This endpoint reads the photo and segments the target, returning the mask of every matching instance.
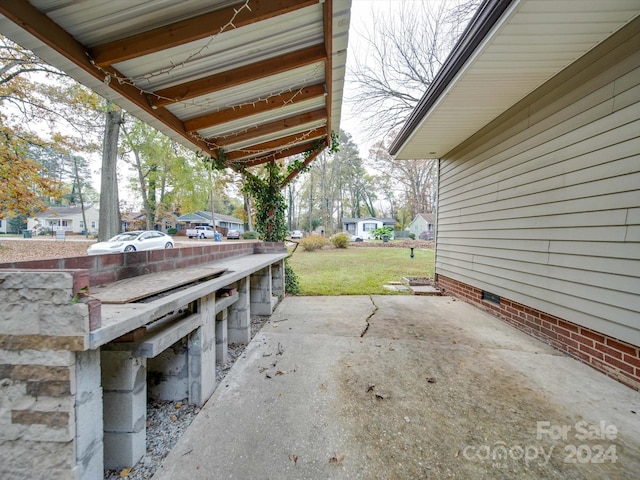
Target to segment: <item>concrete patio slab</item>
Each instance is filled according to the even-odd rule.
[[[640,468],[640,394],[465,303],[446,297],[406,296],[361,296],[353,297],[287,297],[246,350],[165,461],[153,479],[321,479],[506,478],[636,479]]]

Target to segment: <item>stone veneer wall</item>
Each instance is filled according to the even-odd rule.
[[[221,244],[157,251],[95,256],[90,256],[0,264],[0,477],[4,480],[29,480],[101,479],[103,475],[103,411],[100,350],[89,350],[89,332],[100,326],[100,302],[86,296],[92,286],[144,274],[194,266],[228,258],[256,253],[281,253],[286,251],[282,243],[239,242],[235,244]]]
[[[530,335],[537,338],[636,390],[640,390],[640,347],[578,325],[567,320],[553,316],[506,298],[500,298],[500,305],[482,299],[482,290],[442,275],[437,275],[437,284],[444,292],[480,307]]]

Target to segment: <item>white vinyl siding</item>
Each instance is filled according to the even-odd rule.
[[[436,268],[438,273],[640,346],[640,33],[630,39],[622,44],[614,38],[553,79],[502,117],[441,160]]]

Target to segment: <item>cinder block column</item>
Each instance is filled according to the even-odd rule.
[[[147,386],[149,395],[160,400],[183,400],[189,396],[189,377],[190,373],[189,362],[189,348],[187,338],[178,341],[154,358],[147,358]]]
[[[119,469],[133,466],[144,456],[146,449],[146,413],[147,397],[146,374],[146,358],[132,357],[130,352],[110,351],[102,351],[102,373],[104,404],[104,463],[106,468],[113,469]]]
[[[189,335],[189,402],[203,405],[216,388],[216,348],[215,325],[216,320],[215,309],[215,292],[199,300],[198,311],[201,315],[202,325]]]
[[[228,347],[227,330],[228,312],[226,308],[217,314],[216,319],[216,362],[219,364],[225,364],[228,360]]]
[[[104,477],[103,406],[103,393],[101,385],[101,355],[99,349],[83,352],[77,352],[76,357],[76,387],[75,404],[76,426],[76,454],[77,462],[81,469],[80,479],[99,479]]]
[[[250,306],[251,315],[270,315],[273,313],[272,304],[272,284],[271,269],[269,266],[256,272],[251,275],[251,283]]]
[[[0,327],[0,478],[9,480],[18,479],[42,480],[49,479],[99,479],[103,477],[102,430],[102,398],[100,384],[100,358],[96,351],[88,351],[88,336],[91,326],[99,324],[99,307],[78,301],[78,295],[88,284],[88,276],[85,271],[6,271],[0,271],[0,304],[2,308]]]
[[[271,265],[272,289],[272,295],[281,298],[285,295],[285,269],[284,260],[280,261]]]
[[[248,344],[251,338],[250,319],[250,314],[253,313],[250,309],[250,300],[251,296],[250,289],[250,282],[249,278],[245,278],[238,282],[238,299],[234,304],[229,307],[227,327],[228,329],[228,343]]]

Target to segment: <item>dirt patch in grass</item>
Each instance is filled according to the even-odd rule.
[[[41,239],[37,238],[20,240],[0,238],[0,263],[18,262],[25,261],[63,258],[83,256],[87,256],[87,248],[95,241],[87,240],[72,240],[58,241],[50,239]]]

